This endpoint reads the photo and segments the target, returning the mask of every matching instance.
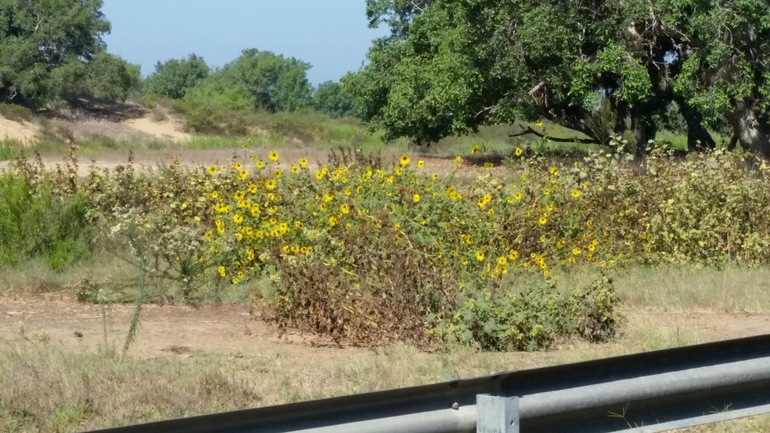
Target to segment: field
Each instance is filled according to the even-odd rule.
[[[4,177],[3,195],[19,199],[17,208],[3,208],[3,271],[0,275],[0,431],[68,432],[391,388],[740,337],[770,332],[769,228],[761,217],[770,203],[762,168],[748,170],[740,155],[711,154],[678,165],[664,155],[640,174],[615,156],[579,161],[591,147],[558,152],[549,143],[506,143],[507,130],[488,130],[429,149],[415,149],[401,142],[385,149],[374,140],[345,137],[342,125],[333,122],[315,128],[318,139],[307,139],[308,127],[294,137],[269,130],[242,139],[194,136],[180,143],[132,135],[80,136],[81,121],[65,124],[80,145],[74,166],[62,141],[5,142],[8,170],[19,150],[39,149],[44,172],[32,161],[18,173]],[[319,301],[312,290],[331,290],[307,276],[289,279],[291,269],[325,270],[335,288],[325,301],[334,311],[380,305],[381,316],[371,317],[383,332],[374,332],[354,314],[343,317],[354,327],[314,327],[297,305]],[[588,340],[552,317],[506,322],[520,307],[510,293],[534,303],[569,302],[579,293],[588,296],[575,317],[598,311],[606,321]],[[411,290],[405,283],[459,296],[392,318],[387,312],[405,311],[400,303],[373,304],[375,296]],[[689,430],[709,432],[768,431],[770,419],[760,418]],[[500,317],[501,331],[491,331],[463,318],[466,311]],[[202,245],[189,256],[158,245],[161,238],[168,246],[191,238]],[[42,222],[18,230],[7,220],[27,207],[36,210],[19,219]],[[391,258],[373,263],[363,257],[371,249],[387,251]],[[337,149],[347,140],[366,151],[359,155]],[[134,151],[134,173],[125,174],[126,148]],[[255,236],[244,245],[238,234],[276,231],[276,235]],[[487,311],[477,306],[482,299],[500,301]],[[99,215],[98,223],[83,223],[87,210]],[[393,325],[413,313],[412,328]],[[701,234],[681,230],[692,225],[696,214]],[[125,131],[114,123],[102,122],[97,128]],[[186,227],[193,233],[171,234],[169,227]],[[427,326],[421,319],[428,310],[437,317]],[[262,267],[247,257],[266,253]],[[94,167],[106,169],[95,177],[89,170],[88,158]],[[53,168],[64,160],[71,163],[58,173]],[[438,239],[464,239],[458,246]],[[361,302],[345,300],[360,292]],[[248,193],[251,207],[240,205]],[[61,227],[51,233],[39,227]],[[390,218],[377,212],[389,208]]]

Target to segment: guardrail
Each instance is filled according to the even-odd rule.
[[[342,432],[373,433],[462,433],[469,432],[501,433],[580,432],[603,433],[624,431],[642,433],[658,432],[766,413],[770,413],[770,335],[767,335],[535,369],[498,373],[484,377],[385,391],[164,421],[102,430],[92,433],[142,433],[155,432],[178,433],[334,433]]]

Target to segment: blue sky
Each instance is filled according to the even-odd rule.
[[[112,32],[104,38],[110,52],[132,63],[141,65],[144,76],[152,72],[157,61],[184,57],[192,53],[202,56],[209,65],[220,67],[238,57],[243,49],[254,48],[294,57],[310,63],[313,67],[308,73],[309,80],[315,85],[327,80],[337,80],[347,72],[358,70],[364,60],[372,39],[385,35],[386,28],[369,29],[365,13],[365,0],[104,0],[103,12],[112,25]]]

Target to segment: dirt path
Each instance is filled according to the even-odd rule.
[[[144,359],[202,352],[256,356],[268,353],[280,353],[294,365],[348,362],[351,358],[364,357],[370,351],[362,348],[339,348],[321,339],[300,336],[292,334],[279,338],[274,327],[251,317],[247,306],[228,305],[195,307],[181,306],[148,306],[144,309],[136,343],[130,351],[133,355]],[[104,342],[104,317],[99,306],[78,303],[60,295],[37,297],[8,295],[0,298],[0,342],[27,339],[34,341],[46,340],[68,350],[95,349]],[[770,333],[770,314],[747,315],[706,312],[680,312],[632,311],[628,317],[627,329],[638,334],[657,328],[686,333],[703,342],[737,338]],[[111,344],[121,347],[130,321],[132,305],[118,305],[110,307],[106,316],[106,335]],[[516,360],[518,364],[539,364],[553,356],[553,352],[530,354],[503,354]],[[564,355],[586,348],[565,346],[558,350]]]
[[[235,160],[248,167],[252,166],[251,154],[257,155],[267,162],[269,149],[174,149],[153,151],[149,150],[141,150],[133,153],[134,166],[140,170],[154,170],[166,165],[175,159],[188,168],[213,165],[225,165]],[[295,164],[302,158],[306,158],[312,170],[329,163],[332,151],[308,146],[297,145],[292,147],[279,148],[280,160],[276,167],[288,169],[291,164]],[[78,176],[88,176],[90,166],[111,170],[127,163],[129,151],[106,151],[92,157],[85,155],[79,156]],[[419,171],[426,173],[446,174],[456,168],[453,157],[447,157],[410,153],[414,165],[421,159],[424,163],[424,168]],[[509,173],[508,169],[502,166],[486,168],[480,165],[474,165],[466,161],[457,171],[458,176],[469,178],[484,174],[503,175]],[[46,169],[53,169],[58,165],[63,165],[64,156],[46,156],[41,159]],[[398,159],[400,152],[382,152],[383,162],[393,162]],[[12,166],[13,161],[0,161],[0,171]]]

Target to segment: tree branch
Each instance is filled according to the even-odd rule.
[[[510,134],[509,137],[513,138],[531,134],[541,138],[547,139],[554,142],[565,143],[595,144],[597,142],[592,139],[570,138],[560,138],[550,137],[543,134],[533,129],[529,126],[524,127],[522,124],[519,125],[524,131],[516,134]]]

